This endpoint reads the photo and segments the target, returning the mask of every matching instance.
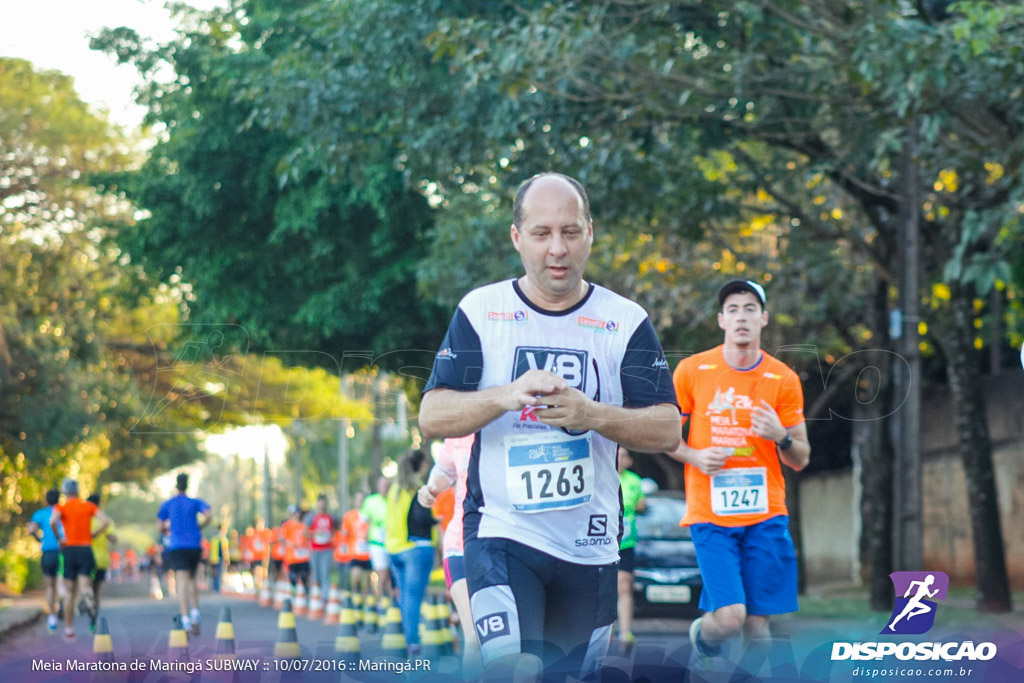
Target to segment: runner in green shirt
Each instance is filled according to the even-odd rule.
[[[634,549],[637,539],[635,519],[637,513],[643,513],[646,509],[646,502],[642,489],[641,478],[629,469],[633,463],[632,456],[626,448],[618,446],[617,467],[620,478],[620,486],[623,510],[623,531],[619,554],[620,558],[618,574],[618,604],[619,642],[622,649],[627,652],[634,647],[636,640],[631,630],[633,617],[633,595],[632,590],[634,563]]]
[[[386,477],[382,476],[378,479],[376,492],[366,497],[360,509],[360,513],[368,522],[368,534],[367,538],[372,571],[376,578],[373,582],[375,595],[378,605],[382,595],[390,595],[391,585],[390,562],[389,556],[385,547],[385,529],[387,513],[387,506],[386,495],[392,481]]]

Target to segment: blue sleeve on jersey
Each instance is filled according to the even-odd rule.
[[[623,359],[621,371],[621,380],[623,395],[623,403],[625,407],[640,408],[663,403],[678,405],[670,370],[662,348],[649,318],[645,318],[638,327],[629,341]]]
[[[430,377],[423,391],[425,393],[433,389],[446,388],[461,391],[476,391],[482,378],[483,356],[480,337],[461,308],[454,315],[440,349],[436,355]]]

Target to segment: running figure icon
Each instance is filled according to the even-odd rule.
[[[922,581],[911,581],[903,597],[910,599],[896,618],[889,624],[888,629],[894,631],[896,623],[905,617],[909,621],[912,617],[931,612],[933,607],[921,601],[925,598],[934,598],[940,589],[928,590],[934,583],[936,577],[932,574],[928,574]],[[917,591],[914,597],[909,596],[915,590],[916,585]]]

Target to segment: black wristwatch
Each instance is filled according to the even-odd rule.
[[[785,451],[789,449],[793,444],[793,440],[790,434],[786,434],[786,436],[780,441],[775,443],[780,451]]]

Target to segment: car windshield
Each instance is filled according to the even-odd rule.
[[[646,498],[647,506],[645,513],[636,515],[637,534],[640,538],[655,539],[686,539],[690,538],[689,528],[678,526],[685,513],[686,507],[684,500],[672,497],[649,496]]]

